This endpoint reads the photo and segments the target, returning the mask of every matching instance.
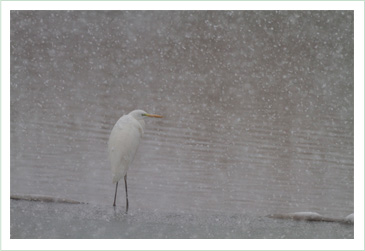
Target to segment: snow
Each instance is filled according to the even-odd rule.
[[[11,11],[11,193],[21,195],[41,194],[45,196],[87,202],[93,205],[111,206],[114,194],[107,154],[107,142],[112,128],[120,116],[138,108],[165,116],[160,120],[147,120],[145,133],[129,174],[130,211],[185,214],[213,213],[233,215],[246,212],[250,219],[273,213],[309,211],[332,217],[342,217],[354,211],[354,52],[353,11]]]

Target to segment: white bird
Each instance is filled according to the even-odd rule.
[[[128,211],[128,203],[127,180],[127,173],[129,166],[132,162],[134,158],[140,142],[140,140],[144,132],[145,126],[144,117],[162,118],[162,116],[153,114],[149,114],[142,110],[135,110],[126,115],[122,116],[117,122],[112,129],[108,143],[108,149],[113,179],[113,183],[116,183],[115,193],[113,206],[116,207],[116,199],[117,193],[118,183],[122,177],[124,177],[126,197],[126,214]]]

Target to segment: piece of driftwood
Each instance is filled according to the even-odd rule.
[[[37,202],[57,203],[78,204],[88,204],[86,203],[68,199],[58,198],[46,196],[38,195],[12,195],[11,194],[10,199],[15,200],[38,201]]]
[[[302,221],[309,221],[328,222],[346,223],[350,224],[354,222],[354,218],[352,214],[344,218],[336,218],[324,216],[314,212],[295,212],[297,213],[277,214],[271,214],[266,216],[270,218],[281,219],[286,219]]]

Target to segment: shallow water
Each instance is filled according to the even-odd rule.
[[[163,115],[164,119],[146,119],[146,131],[134,162],[128,174],[130,213],[141,211],[186,214],[212,213],[262,215],[302,211],[311,211],[334,217],[343,217],[353,212],[354,147],[353,54],[353,11],[295,11],[285,12],[257,11],[233,12],[177,11],[115,11],[109,12],[13,11],[11,18],[11,194],[41,195],[87,202],[93,205],[112,205],[114,192],[107,155],[107,142],[111,129],[119,117],[137,108]],[[124,190],[120,185],[117,204],[120,209],[124,209]]]

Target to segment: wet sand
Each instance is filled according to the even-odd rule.
[[[331,239],[354,238],[354,224],[348,224],[329,222],[299,221],[287,219],[275,219],[262,216],[257,216],[246,214],[212,214],[168,213],[137,211],[132,210],[126,215],[121,205],[115,211],[112,206],[100,205],[18,200],[11,200],[11,239],[82,239],[86,238],[95,239],[187,239],[195,238],[200,239],[259,239],[263,238],[270,239]]]

